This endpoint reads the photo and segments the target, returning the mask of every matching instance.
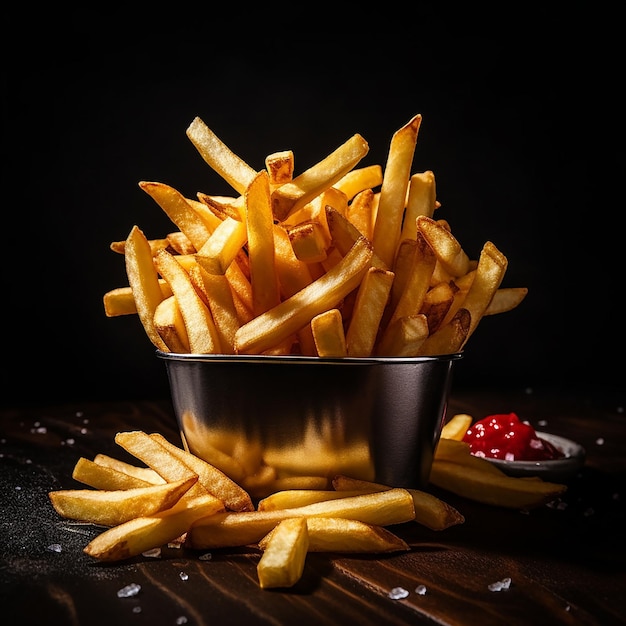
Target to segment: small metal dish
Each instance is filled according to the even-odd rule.
[[[500,459],[485,457],[489,461],[495,465],[508,475],[516,477],[522,477],[537,476],[545,480],[553,482],[563,482],[570,479],[584,466],[586,451],[580,444],[566,438],[548,433],[537,431],[537,435],[551,443],[566,456],[559,459],[534,461],[508,461]]]

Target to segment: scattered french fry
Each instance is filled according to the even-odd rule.
[[[283,520],[272,529],[271,534],[263,544],[263,554],[257,565],[258,580],[261,588],[291,587],[301,578],[309,545],[307,519],[295,517]]]
[[[473,419],[471,415],[467,414],[455,414],[442,426],[441,438],[462,441],[465,434],[472,423]]]
[[[128,489],[111,490],[113,491],[82,489],[74,490],[70,489],[50,492],[49,497],[56,511],[65,518],[86,521],[91,523],[109,526],[115,526],[135,518],[149,516],[170,508],[180,500],[181,496],[189,490],[197,481],[197,476],[192,476],[187,479],[169,482],[163,485],[153,485]]]

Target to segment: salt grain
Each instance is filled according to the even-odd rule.
[[[182,581],[187,581],[189,577],[188,574],[182,571],[180,573],[179,571],[179,576]]]
[[[509,577],[503,579],[492,584],[488,585],[488,589],[493,592],[498,592],[504,590],[509,590],[511,583],[511,578],[507,578]]]
[[[134,606],[132,610],[132,612],[136,614],[141,613],[142,610],[140,606]]]
[[[199,560],[204,561],[208,561],[212,559],[212,553],[206,553],[199,556]]]
[[[186,617],[185,616],[181,616],[177,618],[175,623],[178,625],[183,625],[187,623],[188,621]]]
[[[604,445],[605,441],[604,438],[600,437],[596,439],[595,443],[600,446]]]
[[[388,597],[393,600],[405,599],[409,595],[409,591],[401,587],[395,587],[389,592]]]
[[[62,552],[62,546],[59,544],[52,544],[47,547],[48,550],[53,552],[60,553]]]
[[[422,584],[423,585],[419,585],[415,588],[415,592],[419,595],[425,595],[427,591],[427,590],[426,586]]]
[[[141,585],[134,583],[132,583],[122,588],[117,591],[117,596],[120,598],[125,598],[137,596],[141,589]]]

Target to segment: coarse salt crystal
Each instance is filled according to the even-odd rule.
[[[511,584],[511,578],[508,577],[501,580],[491,584],[487,586],[490,591],[497,592],[504,590],[508,590]]]
[[[388,596],[390,599],[397,600],[407,598],[410,592],[402,587],[395,587],[389,592]]]
[[[117,591],[117,596],[120,598],[134,597],[141,591],[141,586],[136,583],[132,583],[122,588]]]

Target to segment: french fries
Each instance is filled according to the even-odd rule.
[[[117,562],[137,556],[151,549],[176,541],[190,549],[200,550],[254,545],[262,552],[257,568],[260,588],[292,587],[303,574],[307,552],[322,552],[372,554],[408,551],[411,546],[386,527],[415,521],[433,530],[441,531],[464,522],[464,515],[432,494],[420,490],[396,488],[343,475],[335,476],[330,486],[316,477],[303,477],[298,488],[295,481],[273,482],[280,490],[258,501],[256,508],[246,490],[208,462],[173,444],[157,433],[126,431],[117,434],[114,441],[144,465],[134,465],[103,454],[97,454],[93,461],[79,457],[72,477],[94,489],[70,489],[49,492],[50,503],[61,517],[109,527],[84,546],[84,553],[102,562]],[[485,504],[520,509],[534,508],[552,500],[565,491],[565,486],[540,480],[508,477],[487,461],[471,455],[467,444],[457,439],[443,439],[439,443],[430,477],[432,484]],[[466,416],[453,417],[446,432],[457,437]]]
[[[466,251],[446,220],[434,218],[441,205],[436,198],[435,176],[432,171],[413,172],[413,161],[422,115],[416,114],[393,134],[384,168],[380,164],[360,165],[369,152],[368,142],[357,133],[303,172],[295,171],[295,155],[290,149],[266,155],[265,167],[257,171],[236,154],[197,116],[185,132],[205,162],[235,190],[233,197],[197,192],[198,201],[165,183],[142,181],[138,184],[168,216],[176,228],[163,237],[150,239],[135,225],[126,240],[111,242],[111,250],[125,256],[129,285],[111,289],[102,298],[108,318],[137,313],[149,339],[160,351],[233,354],[297,354],[334,357],[423,356],[454,353],[463,350],[483,317],[508,312],[520,305],[527,294],[527,287],[501,287],[509,260],[492,242],[487,242],[476,259]],[[319,323],[333,308],[340,312],[346,347],[335,330],[332,347],[325,344]],[[319,341],[315,343],[311,326],[317,326]],[[427,320],[426,337],[421,316]]]
[[[531,510],[556,499],[567,491],[567,485],[545,481],[540,478],[521,478],[508,476],[500,469],[485,459],[470,454],[470,445],[463,442],[460,432],[467,422],[468,415],[460,414],[449,422],[448,430],[444,426],[443,433],[454,438],[441,437],[438,443],[429,478],[431,484],[466,498],[489,505],[522,510]]]

